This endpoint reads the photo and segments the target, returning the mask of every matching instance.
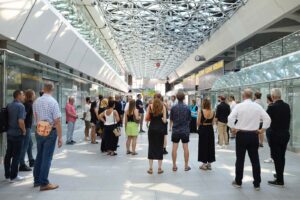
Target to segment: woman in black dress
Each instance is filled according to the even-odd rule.
[[[104,124],[100,119],[101,112],[102,114],[106,109],[108,105],[108,99],[104,98],[104,100],[103,98],[99,104],[98,115],[98,121],[99,119],[98,123],[97,132],[99,135],[101,139],[101,142],[100,149],[102,153],[106,152],[105,146],[104,129]]]
[[[162,168],[163,152],[164,139],[165,131],[165,123],[167,122],[166,115],[166,110],[163,104],[159,98],[155,98],[152,105],[149,106],[147,110],[147,115],[146,120],[150,121],[150,123],[148,133],[148,140],[149,144],[148,148],[149,170],[147,171],[149,174],[153,174],[153,160],[158,160],[158,174],[162,174],[163,172]]]
[[[199,127],[198,130],[199,137],[198,150],[198,161],[204,163],[200,167],[200,169],[205,170],[211,170],[211,163],[215,161],[215,149],[214,132],[213,127],[214,117],[215,115],[211,108],[211,104],[210,100],[206,99],[204,99],[202,103],[202,108],[198,113],[197,126]]]

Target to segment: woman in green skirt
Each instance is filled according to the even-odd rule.
[[[138,127],[140,118],[138,110],[136,108],[136,104],[135,100],[130,100],[129,104],[129,108],[125,113],[125,131],[127,136],[127,140],[126,144],[127,154],[137,155],[136,150],[136,144],[138,133]],[[130,151],[130,145],[132,149],[132,151]]]

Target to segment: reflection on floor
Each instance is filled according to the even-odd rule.
[[[138,156],[126,155],[125,150],[125,140],[124,133],[121,137],[119,144],[118,155],[114,157],[109,156],[100,153],[100,145],[93,145],[83,141],[83,127],[76,131],[77,144],[72,146],[65,146],[61,149],[56,149],[51,171],[50,178],[52,182],[61,185],[58,190],[45,192],[41,192],[36,188],[32,187],[33,182],[31,173],[19,173],[27,177],[24,182],[11,184],[4,181],[4,177],[0,176],[0,200],[28,199],[59,200],[82,200],[86,199],[123,200],[144,200],[195,199],[199,200],[220,199],[226,200],[245,199],[276,199],[280,200],[285,199],[299,199],[300,193],[299,187],[300,179],[300,156],[296,154],[289,152],[287,156],[286,177],[286,188],[275,188],[267,185],[267,181],[272,179],[273,169],[273,164],[262,163],[264,159],[268,158],[269,150],[267,145],[260,149],[260,155],[262,170],[262,178],[261,191],[255,191],[252,184],[252,175],[248,157],[245,166],[244,183],[242,189],[236,189],[231,186],[231,182],[234,176],[234,166],[235,160],[234,141],[232,141],[229,148],[225,150],[217,149],[217,162],[213,163],[213,171],[203,171],[199,170],[199,164],[197,161],[198,137],[195,133],[191,135],[190,149],[191,171],[185,172],[183,168],[183,154],[182,149],[179,149],[178,171],[173,173],[171,162],[171,145],[168,146],[169,155],[165,156],[163,167],[165,174],[158,175],[155,168],[153,176],[146,173],[148,165],[147,156],[147,133],[141,134],[138,139]],[[1,165],[0,173],[4,175],[3,168]]]

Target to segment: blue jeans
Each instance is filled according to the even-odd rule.
[[[68,122],[67,127],[67,141],[65,142],[69,142],[73,141],[73,135],[75,126],[75,122]]]
[[[43,186],[49,184],[48,176],[49,174],[52,159],[55,148],[57,136],[57,132],[56,129],[53,129],[50,134],[46,137],[40,136],[36,133],[37,149],[37,154],[35,162],[33,174],[34,176],[34,182],[35,184],[39,184]]]
[[[25,158],[26,152],[28,152],[29,145],[31,138],[31,130],[30,128],[26,128],[26,135],[25,135],[23,144],[21,152],[20,161],[20,165],[24,165],[25,163]],[[30,161],[29,154],[28,156],[28,157]],[[31,155],[32,157],[32,154]]]

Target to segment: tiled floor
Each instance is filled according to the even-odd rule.
[[[251,167],[247,157],[245,169],[244,183],[242,189],[235,189],[231,185],[234,175],[235,154],[233,140],[228,150],[216,149],[217,162],[213,163],[213,170],[207,172],[199,170],[199,163],[197,162],[198,138],[196,134],[191,134],[190,151],[190,163],[192,170],[188,172],[183,171],[183,153],[180,147],[178,154],[179,158],[178,163],[179,168],[177,172],[172,172],[171,155],[165,156],[163,166],[165,173],[161,175],[155,173],[149,176],[146,172],[148,167],[147,154],[147,133],[141,134],[138,139],[138,156],[125,155],[125,138],[123,134],[119,143],[118,155],[114,157],[107,156],[100,153],[100,146],[87,143],[82,141],[83,135],[83,128],[80,128],[75,132],[78,143],[73,146],[64,146],[60,149],[56,149],[50,175],[51,181],[60,185],[60,189],[53,191],[41,192],[37,189],[32,187],[32,174],[23,172],[19,174],[27,177],[24,182],[11,184],[4,181],[4,177],[0,176],[0,200],[34,199],[53,200],[81,200],[85,199],[92,200],[97,199],[108,200],[144,200],[195,199],[199,200],[203,199],[207,200],[212,199],[232,200],[239,199],[272,199],[276,200],[289,199],[298,200],[300,195],[300,156],[289,151],[287,155],[286,178],[286,188],[277,188],[267,185],[267,181],[272,178],[273,169],[273,165],[264,163],[262,161],[268,157],[269,150],[267,145],[260,149],[260,155],[262,171],[262,178],[261,191],[254,191],[252,184],[252,176]],[[171,152],[171,145],[168,145],[168,151]],[[3,166],[1,166],[0,173],[3,174]]]

